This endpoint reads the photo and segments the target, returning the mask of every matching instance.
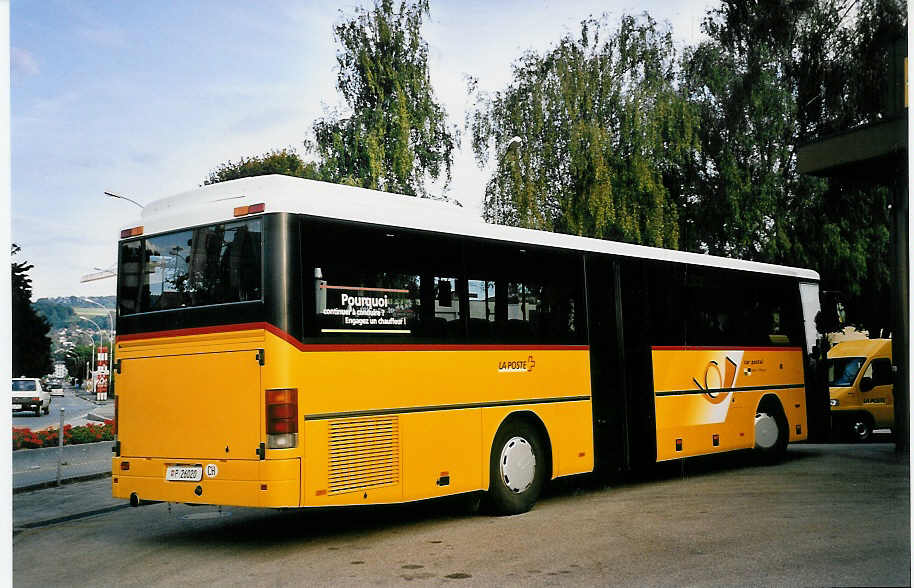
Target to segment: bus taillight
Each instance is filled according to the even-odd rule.
[[[272,449],[280,449],[297,447],[297,436],[298,428],[297,417],[298,413],[297,400],[297,389],[272,389],[266,391],[266,423],[268,447]]]

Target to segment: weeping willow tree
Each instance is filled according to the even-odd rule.
[[[347,113],[332,111],[313,124],[314,141],[305,144],[320,156],[320,176],[325,180],[392,192],[428,196],[426,181],[439,179],[444,173],[445,187],[449,184],[454,150],[458,140],[457,130],[449,125],[445,109],[437,102],[430,80],[428,64],[428,46],[421,33],[423,18],[429,16],[428,0],[400,3],[396,9],[392,0],[382,0],[367,8],[359,8],[334,29],[334,36],[340,47],[337,57],[339,69],[337,87],[347,106]]]
[[[695,115],[674,84],[677,59],[669,27],[660,27],[646,14],[639,17],[625,16],[611,32],[604,18],[583,20],[579,36],[564,36],[553,49],[545,53],[528,52],[514,64],[513,79],[506,88],[492,93],[478,92],[472,79],[469,91],[476,96],[475,108],[467,115],[466,126],[471,134],[473,151],[481,167],[494,159],[495,168],[485,190],[484,217],[491,222],[677,249],[679,241],[678,204],[688,196],[682,193],[682,171],[696,150]]]

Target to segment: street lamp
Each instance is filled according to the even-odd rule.
[[[91,359],[94,360],[95,354],[95,343],[93,335],[89,332],[85,331],[81,329],[77,329],[77,334],[82,336],[86,336],[90,339],[90,343],[92,347],[92,355]],[[101,338],[100,341],[101,343]]]
[[[97,332],[99,336],[99,344],[103,343],[104,330],[96,323],[90,318],[84,315],[76,315],[81,319],[91,323],[95,327]],[[110,335],[109,337],[109,345],[110,343]]]
[[[502,163],[507,156],[509,152],[514,145],[520,145],[522,141],[521,137],[515,135],[509,140],[497,162],[496,170]],[[498,196],[497,208],[496,215],[497,213],[496,222],[504,221],[503,214],[503,205],[501,201],[502,197]]]
[[[113,198],[122,199],[132,203],[142,209],[145,207],[141,204],[130,198],[112,193],[107,191],[104,192],[105,195]]]
[[[109,324],[109,345],[111,345],[113,341],[114,326],[113,319],[110,309],[99,303],[85,297],[78,297],[82,300],[101,307],[107,313]]]

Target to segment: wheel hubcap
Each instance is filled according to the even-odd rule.
[[[869,429],[864,422],[859,421],[855,423],[853,428],[856,435],[859,439],[866,439],[869,434]]]
[[[523,437],[513,437],[507,441],[502,450],[499,463],[499,469],[503,480],[508,489],[515,493],[520,493],[529,488],[533,481],[536,467],[536,459],[531,445]]]
[[[778,437],[778,426],[776,420],[771,416],[765,413],[757,413],[755,420],[755,441],[757,446],[763,449],[770,449],[776,444]]]

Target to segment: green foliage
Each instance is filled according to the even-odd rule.
[[[476,109],[467,116],[473,148],[480,166],[494,156],[497,167],[485,190],[484,217],[491,222],[673,248],[679,247],[678,212],[675,205],[683,171],[696,149],[695,114],[674,86],[676,55],[671,33],[645,14],[641,17],[623,16],[617,29],[608,33],[605,20],[583,20],[579,37],[565,36],[553,50],[541,55],[530,51],[514,64],[513,82],[501,92],[477,94]],[[510,144],[514,136],[521,138],[520,143]]]
[[[63,304],[47,299],[43,298],[38,300],[32,305],[36,312],[47,320],[52,329],[57,329],[65,327],[77,318],[72,307],[68,305]]]
[[[69,374],[76,377],[86,378],[86,364],[91,361],[93,354],[93,349],[91,345],[84,344],[74,345],[70,353],[58,353],[58,358],[65,361]]]
[[[437,179],[444,171],[446,188],[449,183],[454,149],[458,141],[457,130],[448,127],[446,111],[436,101],[429,77],[427,44],[420,34],[423,17],[429,14],[428,0],[401,2],[396,10],[392,0],[381,0],[368,9],[356,8],[354,15],[335,27],[334,35],[341,48],[337,56],[339,71],[337,86],[350,111],[347,117],[333,111],[313,124],[314,141],[305,143],[321,157],[320,174],[327,181],[413,195],[428,196],[425,183],[428,178]]]
[[[238,162],[227,162],[222,164],[210,173],[204,184],[208,185],[241,178],[273,174],[279,174],[309,179],[319,180],[320,176],[317,166],[314,162],[305,162],[292,148],[284,148],[270,151],[260,156],[241,157]]]
[[[700,153],[686,179],[686,198],[680,202],[683,248],[776,263],[811,267],[821,272],[823,289],[840,290],[847,296],[851,319],[875,332],[889,323],[887,298],[890,287],[889,198],[886,188],[852,178],[817,179],[802,175],[797,171],[796,147],[816,137],[878,120],[885,114],[884,92],[889,79],[886,60],[892,41],[906,31],[904,4],[891,0],[811,0],[746,2],[730,0],[710,12],[702,27],[709,40],[688,51],[683,60],[682,86],[699,112]]]
[[[50,352],[51,342],[48,336],[51,327],[44,318],[37,314],[31,303],[31,280],[27,274],[34,266],[26,262],[14,262],[11,265],[12,297],[11,301],[12,311],[12,372],[14,376],[41,376],[50,372],[52,368]],[[11,244],[11,256],[15,256],[20,250],[19,246]]]

